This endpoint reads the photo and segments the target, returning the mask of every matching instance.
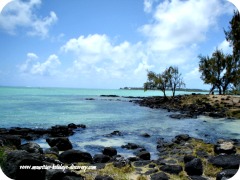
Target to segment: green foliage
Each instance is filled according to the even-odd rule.
[[[144,90],[153,89],[161,90],[163,93],[165,98],[167,98],[166,95],[166,90],[169,89],[172,91],[173,97],[175,96],[175,92],[177,88],[180,88],[185,86],[185,85],[182,78],[181,79],[181,75],[179,72],[177,67],[174,67],[170,66],[169,68],[165,68],[167,69],[163,72],[159,74],[156,73],[151,71],[148,71],[147,78],[148,76],[148,80],[145,84],[144,82]]]
[[[202,74],[201,73],[201,78],[204,82],[206,84],[211,84],[212,88],[210,92],[214,90],[216,87],[219,91],[219,94],[225,94],[227,90],[231,83],[234,83],[236,75],[239,70],[236,65],[236,63],[233,58],[232,55],[227,55],[223,54],[223,52],[217,49],[216,49],[215,53],[214,51],[211,57],[207,56],[199,56],[200,61],[199,64],[199,70]]]

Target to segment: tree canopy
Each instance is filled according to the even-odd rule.
[[[180,73],[179,72],[177,67],[174,67],[170,66],[170,67],[165,69],[163,72],[158,74],[152,71],[148,71],[147,75],[148,79],[149,80],[145,83],[144,84],[144,90],[153,89],[161,90],[163,93],[165,98],[167,98],[166,94],[166,90],[170,90],[172,91],[172,95],[174,98],[176,89],[185,86],[185,85],[182,78]]]

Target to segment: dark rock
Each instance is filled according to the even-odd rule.
[[[230,179],[231,178],[236,174],[238,170],[236,169],[226,169],[222,171],[217,174],[216,180]]]
[[[140,160],[139,157],[129,157],[128,160],[132,162],[139,161]]]
[[[1,167],[3,171],[9,178],[16,179],[18,174],[18,177],[23,176],[25,176],[26,173],[24,172],[29,172],[29,174],[33,174],[30,171],[36,172],[36,170],[32,170],[30,169],[21,171],[19,167],[21,165],[28,165],[32,166],[39,165],[43,165],[42,162],[43,158],[41,154],[37,153],[30,153],[24,150],[16,150],[11,152],[7,155],[6,159],[4,159],[2,167]],[[39,177],[43,177],[41,175],[41,173],[45,173],[43,171],[39,171]]]
[[[43,153],[43,149],[38,144],[33,142],[29,142],[29,143],[24,144],[18,147],[20,148],[17,149],[22,150],[24,150],[30,153],[38,153],[42,154]]]
[[[196,153],[197,156],[203,158],[208,158],[209,156],[207,152],[200,150],[199,149]]]
[[[161,172],[154,174],[150,176],[151,180],[169,180],[169,178],[165,173]]]
[[[131,163],[130,162],[128,159],[124,159],[123,157],[118,158],[120,159],[115,159],[115,161],[113,163],[114,167],[121,168]]]
[[[78,128],[82,128],[85,129],[86,127],[86,125],[82,124],[78,124],[77,126]]]
[[[61,125],[55,125],[57,126],[52,126],[50,130],[50,134],[54,137],[64,137],[69,136],[74,134],[73,130],[67,126]]]
[[[172,114],[168,116],[174,119],[182,119],[189,118],[193,118],[194,116],[190,114]]]
[[[2,135],[1,134],[0,139],[2,143],[2,147],[3,146],[13,145],[17,147],[21,145],[21,140],[19,136],[15,135]]]
[[[93,98],[87,98],[84,100],[96,100]]]
[[[112,156],[110,157],[117,155],[117,150],[115,148],[109,147],[105,147],[103,151],[103,154],[105,155]]]
[[[236,152],[236,146],[235,148],[234,143],[233,141],[225,140],[218,140],[218,142],[215,146],[214,144],[214,152],[217,154],[223,154],[221,153],[228,154],[235,154]]]
[[[43,165],[42,161],[35,159],[24,159],[20,162],[19,162],[17,171],[16,172],[16,180],[30,180],[34,179],[39,180],[45,180],[46,169],[38,169],[39,165],[40,166],[44,166]],[[21,166],[28,166],[32,168],[30,169],[20,169]],[[38,168],[37,169],[33,169],[36,168]]]
[[[203,172],[203,167],[201,159],[197,158],[194,159],[186,163],[185,164],[185,171],[186,171],[188,175],[199,175],[201,176]]]
[[[183,170],[182,167],[183,166],[177,165],[162,165],[164,166],[160,167],[160,171],[161,170],[167,173],[174,174],[178,174]]]
[[[142,160],[138,161],[137,161],[133,163],[135,167],[142,167],[147,165],[151,163],[152,162],[148,160],[144,161],[140,161]]]
[[[95,180],[115,180],[113,178],[107,175],[97,175],[95,178]]]
[[[237,169],[239,168],[240,156],[239,154],[235,155],[220,155],[210,158],[209,161],[210,163],[218,167],[221,167],[225,169]]]
[[[72,145],[68,138],[66,137],[59,137],[55,138],[47,138],[46,141],[49,145],[51,147],[57,146],[55,147],[59,148],[57,149],[61,151],[65,151],[71,149],[72,149]]]
[[[15,128],[11,128],[9,131],[9,134],[16,135],[26,136],[27,134],[33,132],[33,130],[29,128],[25,128],[13,127]]]
[[[180,134],[182,135],[177,135],[172,141],[175,143],[180,144],[180,143],[188,141],[190,138],[191,137],[187,134]]]
[[[127,145],[123,145],[120,147],[128,149],[133,149],[142,148],[142,147],[134,143],[128,143]]]
[[[119,97],[121,96],[113,95],[100,95],[100,97]]]
[[[225,113],[219,112],[211,112],[208,114],[210,117],[217,118],[222,118],[226,117]]]
[[[53,148],[49,148],[44,151],[45,154],[54,154],[58,156],[59,154],[59,149],[56,147],[51,147]]]
[[[77,129],[78,128],[76,124],[72,123],[70,123],[69,125],[68,123],[68,128],[75,129]]]
[[[159,171],[156,169],[151,169],[147,171],[143,174],[146,175],[150,175]]]
[[[190,179],[193,180],[208,180],[208,179],[201,176],[190,176]]]
[[[96,154],[95,156],[94,154],[93,161],[96,163],[108,163],[106,162],[110,161],[111,158],[109,156],[101,154]]]
[[[183,160],[185,164],[188,162],[189,162],[196,158],[196,157],[191,155],[187,155],[185,156],[184,156]]]
[[[143,133],[143,134],[140,135],[147,138],[151,136],[147,133]]]
[[[63,170],[54,169],[50,169],[48,170],[47,171],[46,176],[46,180],[82,180],[86,179],[84,177],[80,175],[75,173],[68,170],[63,171]]]
[[[143,160],[150,160],[151,156],[149,152],[147,151],[141,151],[136,154],[137,156],[138,157]]]
[[[59,160],[62,162],[66,163],[81,162],[92,162],[92,157],[89,153],[80,151],[78,150],[68,150],[64,152],[59,155]]]

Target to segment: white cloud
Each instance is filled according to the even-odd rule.
[[[32,53],[28,53],[27,56],[27,60],[21,65],[19,67],[20,72],[26,75],[37,75],[50,76],[55,75],[57,71],[56,69],[61,63],[57,55],[53,54],[48,57],[47,60],[41,63],[42,62],[37,61],[38,57],[36,54]]]
[[[210,1],[202,0],[190,0],[186,1],[176,0],[171,1],[165,0],[157,6],[156,10],[154,14],[154,23],[144,25],[140,29],[141,32],[146,35],[149,39],[149,45],[153,51],[170,51],[192,45],[193,43],[197,43],[203,41],[206,37],[206,33],[209,29],[211,27],[216,24],[216,19],[223,12],[222,3],[218,0],[208,0]]]
[[[152,10],[152,8],[154,0],[144,0],[144,10],[146,13],[150,13]]]
[[[225,53],[230,54],[232,53],[232,47],[230,47],[230,45],[228,41],[225,40],[221,43],[220,44],[217,48],[221,50]]]
[[[48,32],[50,27],[57,21],[57,16],[54,12],[50,12],[50,15],[46,17],[42,18],[38,17],[37,16],[34,12],[35,9],[41,5],[41,0],[31,0],[27,2],[25,1],[16,0],[12,2],[3,10],[3,11],[0,15],[0,28],[4,29],[7,33],[12,34],[16,34],[17,30],[17,28],[26,28],[27,30],[27,34],[35,36],[39,36],[44,37],[48,36]]]
[[[75,59],[72,67],[68,69],[68,72],[74,74],[86,74],[84,75],[93,74],[100,74],[108,79],[109,77],[122,78],[127,77],[132,74],[140,71],[140,68],[147,67],[152,67],[148,64],[146,56],[142,50],[143,46],[140,42],[135,44],[131,44],[126,41],[116,45],[112,43],[109,37],[105,35],[96,34],[85,37],[81,36],[75,39],[71,39],[60,49],[66,53],[73,53]],[[143,63],[141,66],[141,61]]]

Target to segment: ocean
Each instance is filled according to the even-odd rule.
[[[0,120],[1,128],[19,127],[40,128],[48,128],[54,125],[66,125],[70,123],[81,124],[85,124],[88,128],[78,130],[74,135],[68,138],[73,144],[73,148],[89,152],[93,155],[101,152],[104,147],[111,146],[117,148],[119,154],[126,156],[132,156],[133,151],[122,149],[121,146],[131,142],[144,146],[147,150],[151,152],[152,159],[157,158],[156,143],[159,138],[163,138],[168,142],[177,135],[186,133],[193,137],[203,139],[204,141],[214,143],[218,138],[235,139],[240,139],[239,120],[221,119],[213,119],[205,116],[201,116],[196,119],[182,119],[180,120],[172,119],[168,116],[173,112],[167,112],[166,110],[152,109],[129,102],[132,99],[125,96],[158,96],[163,94],[159,91],[128,90],[112,89],[85,89],[63,88],[42,88],[20,87],[0,87]],[[106,135],[116,130],[120,131],[124,135],[120,136],[107,137]],[[50,148],[46,142],[45,139],[39,139],[35,141],[40,144],[43,148]],[[116,95],[120,97],[103,97],[99,95]],[[144,133],[148,133],[151,137],[147,138],[140,136]],[[192,92],[179,91],[177,94],[188,94]],[[94,100],[89,100],[90,97]]]

